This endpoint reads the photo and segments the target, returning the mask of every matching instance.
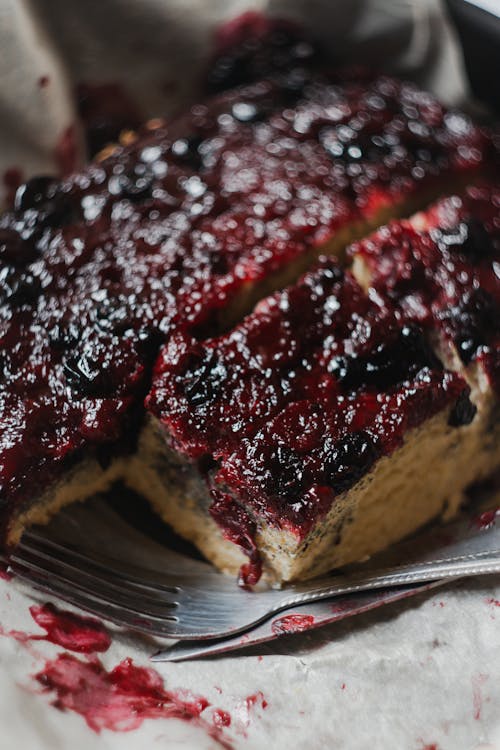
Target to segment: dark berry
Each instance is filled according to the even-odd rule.
[[[184,375],[183,382],[184,393],[188,401],[192,406],[197,407],[208,405],[216,398],[226,377],[226,368],[217,358],[216,354],[213,352],[207,352],[203,358],[197,357],[193,357]]]
[[[371,436],[365,431],[351,432],[335,443],[332,450],[325,460],[325,476],[327,484],[337,493],[344,492],[353,486],[370,468],[377,459],[379,452]]]
[[[348,164],[362,161],[367,162],[380,163],[382,159],[392,153],[394,145],[379,135],[373,136],[358,133],[347,125],[340,125],[335,128],[325,128],[320,131],[319,138],[323,147],[332,158]]]
[[[89,357],[84,355],[78,356],[68,358],[64,365],[64,372],[66,376],[66,380],[71,389],[80,396],[97,396],[101,395],[101,373],[96,362]]]
[[[135,203],[151,199],[154,180],[154,176],[150,168],[146,165],[142,163],[138,163],[125,172],[111,177],[109,183],[109,190],[113,194]]]
[[[50,342],[54,348],[62,350],[68,350],[74,348],[80,339],[81,333],[80,327],[74,322],[63,323],[57,323],[49,332],[49,338]]]
[[[271,455],[267,460],[268,468],[265,475],[264,484],[264,488],[269,494],[283,496],[292,500],[296,499],[303,489],[305,481],[304,464],[299,454],[288,446],[284,445],[279,445],[273,451]]]
[[[200,147],[204,140],[201,136],[196,134],[180,139],[173,142],[171,148],[171,153],[174,158],[181,163],[186,165],[195,170],[200,169],[203,165],[202,155],[200,151]]]
[[[453,427],[457,427],[470,424],[474,418],[477,411],[476,405],[471,402],[469,395],[469,390],[465,389],[460,395],[458,399],[450,413],[448,424]]]
[[[121,297],[106,297],[104,300],[97,302],[94,311],[95,321],[97,326],[100,330],[118,335],[122,335],[127,331],[133,328],[133,320],[131,314],[130,306],[125,296]]]
[[[282,74],[297,69],[311,68],[319,59],[319,54],[317,49],[292,28],[282,29],[273,28],[263,33],[258,29],[241,27],[234,35],[234,42],[211,65],[207,81],[208,91],[216,92],[269,77],[281,79]]]
[[[386,342],[379,345],[365,357],[343,356],[336,357],[329,363],[329,370],[339,381],[346,390],[352,391],[362,387],[375,387],[382,390],[387,389],[405,381],[412,377],[425,367],[429,367],[435,369],[440,367],[439,363],[427,343],[420,329],[415,326],[405,326],[392,341]]]
[[[431,231],[431,236],[442,252],[450,251],[454,253],[460,253],[467,257],[471,262],[476,263],[492,255],[494,251],[494,247],[492,238],[482,223],[476,219],[470,219],[466,222],[461,222],[456,226],[447,229],[441,228],[436,228]]]
[[[18,232],[11,228],[7,227],[5,228],[0,228],[0,263],[15,266],[24,266],[35,260],[39,256],[33,243],[24,240]]]
[[[39,176],[31,179],[19,187],[16,193],[14,206],[16,211],[24,211],[30,209],[37,209],[55,196],[57,182],[53,177],[47,176]]]
[[[500,311],[492,296],[485,289],[477,288],[465,294],[458,304],[444,311],[442,318],[451,328],[458,351],[463,362],[467,364],[472,360],[480,346],[486,343],[489,338],[500,331]]]
[[[19,307],[25,305],[32,305],[38,298],[41,288],[40,279],[28,271],[21,271],[11,266],[5,266],[0,273],[0,301],[3,303],[7,302],[15,307]]]
[[[69,196],[61,192],[55,179],[50,177],[43,176],[33,178],[18,188],[15,200],[15,210],[27,214],[26,220],[35,232],[49,228],[56,228],[69,223],[77,219],[79,215],[76,207]]]

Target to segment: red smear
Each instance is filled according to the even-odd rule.
[[[496,607],[500,607],[500,600],[498,600],[492,597],[488,598],[485,599],[486,603],[490,604]]]
[[[473,715],[475,720],[479,720],[481,717],[482,704],[483,700],[481,687],[487,679],[487,675],[480,673],[472,678],[473,702]]]
[[[12,575],[8,572],[9,571],[5,568],[0,567],[0,579],[7,581],[11,581],[12,579]]]
[[[172,718],[193,722],[202,727],[224,748],[232,747],[222,736],[220,727],[208,723],[200,716],[210,704],[205,698],[165,690],[161,676],[154,669],[135,666],[130,658],[126,659],[108,672],[97,657],[84,662],[68,653],[62,653],[53,660],[47,662],[43,670],[34,676],[43,687],[45,692],[54,695],[53,705],[62,711],[67,710],[80,714],[92,730],[98,733],[103,729],[114,731],[130,731],[139,728],[145,719]]]
[[[63,177],[75,170],[79,162],[78,153],[78,149],[75,126],[69,125],[63,132],[59,138],[54,149],[54,156],[60,173]]]
[[[10,167],[3,172],[3,184],[6,190],[6,197],[5,201],[7,209],[13,208],[14,204],[15,195],[18,188],[23,182],[23,174],[22,170],[16,167]]]
[[[437,743],[425,744],[420,740],[422,743],[420,750],[439,750]]]
[[[221,709],[215,709],[212,716],[212,720],[215,726],[219,728],[226,727],[230,726],[231,722],[231,717],[229,713]]]
[[[346,688],[346,684],[344,683],[342,683],[341,688],[343,690],[347,689]]]
[[[6,631],[0,628],[0,635],[8,636],[25,645],[35,641],[48,641],[69,650],[81,653],[105,652],[111,644],[110,636],[100,621],[94,618],[81,616],[59,609],[52,604],[30,606],[30,613],[37,624],[47,632],[43,634],[32,634],[17,630]]]
[[[272,625],[272,630],[273,634],[278,635],[289,633],[294,633],[301,632],[308,629],[314,624],[315,618],[311,615],[292,614],[280,618],[274,621]]]
[[[245,702],[248,709],[255,706],[259,701],[262,708],[265,709],[268,704],[264,697],[263,693],[259,690],[258,692],[246,697]]]
[[[480,529],[484,529],[488,528],[494,524],[496,520],[496,516],[498,509],[497,509],[484,512],[480,515],[472,520],[472,522],[476,527]]]
[[[45,88],[49,85],[50,79],[48,75],[44,75],[38,78],[38,86],[41,88]]]
[[[94,618],[77,615],[71,612],[58,609],[55,605],[49,603],[43,605],[30,607],[30,613],[37,624],[46,631],[46,635],[38,635],[26,636],[31,640],[46,640],[69,650],[81,653],[105,652],[111,645],[110,636],[100,621]]]
[[[268,704],[262,692],[259,691],[249,696],[238,702],[236,710],[237,716],[241,723],[243,728],[243,734],[245,734],[245,729],[249,726],[251,713],[258,703],[262,709],[266,708]]]

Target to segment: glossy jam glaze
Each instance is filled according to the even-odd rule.
[[[376,292],[398,306],[403,316],[421,325],[440,331],[446,341],[452,343],[464,365],[474,361],[482,364],[495,390],[500,394],[500,186],[486,185],[469,189],[463,197],[451,197],[440,202],[420,217],[417,225],[413,226],[407,221],[395,222],[368,239],[353,246],[349,254],[361,257],[369,271],[371,285]]]
[[[487,162],[491,146],[487,136],[464,116],[447,112],[430,96],[409,85],[386,78],[346,80],[340,75],[311,77],[307,72],[298,80],[285,74],[271,82],[257,83],[192,107],[187,115],[168,125],[160,121],[151,122],[131,145],[118,147],[112,156],[61,182],[45,177],[35,178],[17,190],[15,211],[0,218],[0,412],[3,418],[0,439],[0,502],[5,520],[14,504],[29,500],[91,449],[104,463],[112,450],[127,450],[138,425],[151,367],[159,345],[175,330],[195,330],[198,336],[213,329],[214,322],[241,291],[308,252],[309,246],[324,242],[335,230],[428,187],[435,181],[475,172]]]
[[[401,321],[387,304],[379,305],[366,296],[348,271],[344,271],[331,259],[325,259],[295,285],[260,302],[254,313],[226,335],[201,343],[183,334],[174,335],[158,360],[148,406],[162,420],[172,446],[194,460],[207,475],[214,499],[214,518],[225,528],[224,503],[230,523],[227,535],[242,546],[252,560],[252,550],[248,542],[252,530],[245,519],[237,528],[243,529],[243,541],[235,538],[234,502],[249,506],[255,515],[303,537],[331,505],[337,495],[351,488],[373,465],[380,456],[388,455],[401,445],[406,432],[451,405],[450,424],[463,424],[469,390],[462,378],[442,369],[418,327]]]

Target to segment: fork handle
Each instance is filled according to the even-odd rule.
[[[383,569],[369,575],[363,574],[350,575],[344,579],[340,578],[332,584],[331,578],[328,585],[318,586],[308,590],[289,594],[281,599],[276,609],[286,608],[299,604],[334,597],[339,595],[412,584],[428,582],[440,579],[453,579],[478,575],[500,573],[500,549],[483,554],[477,553],[472,555],[446,558],[438,561],[420,562],[403,567]]]

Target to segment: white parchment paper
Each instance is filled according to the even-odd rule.
[[[470,581],[308,634],[287,637],[259,649],[230,657],[180,664],[155,665],[168,689],[190,690],[230,713],[233,721],[223,732],[234,748],[433,750],[500,750],[500,579]],[[54,147],[67,127],[78,122],[72,93],[77,82],[120,82],[146,116],[170,113],[193,96],[197,80],[212,51],[213,33],[220,23],[251,9],[301,21],[336,54],[357,61],[373,62],[415,78],[449,102],[461,102],[467,93],[459,53],[437,0],[333,0],[259,1],[217,0],[1,0],[0,11],[0,176],[11,167],[21,168],[24,176],[55,171]],[[0,581],[0,750],[92,750],[96,748],[213,748],[221,746],[200,727],[174,719],[149,719],[132,732],[91,731],[80,715],[52,707],[53,695],[43,694],[33,675],[62,648],[40,641],[24,644],[7,634],[13,630],[40,634],[28,610],[40,596],[17,581]],[[100,657],[108,669],[127,657],[144,666],[155,647],[150,641],[114,632],[112,647]],[[247,706],[246,697],[261,691],[268,705]],[[41,88],[39,81],[45,75],[50,82]]]

